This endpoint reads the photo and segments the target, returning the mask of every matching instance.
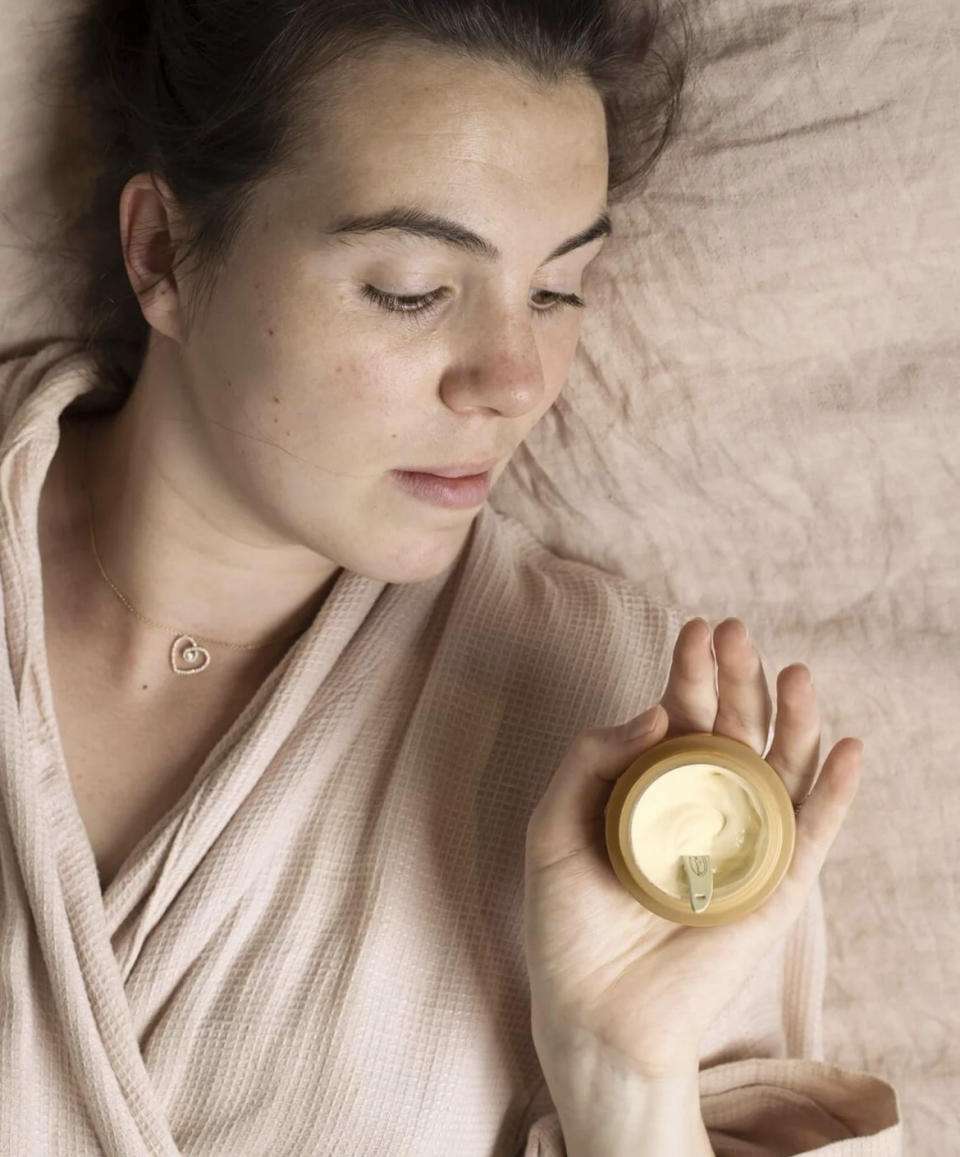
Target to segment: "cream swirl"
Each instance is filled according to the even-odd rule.
[[[690,892],[681,857],[685,855],[710,855],[715,888],[732,884],[747,877],[753,865],[764,822],[764,811],[753,785],[730,769],[707,763],[695,763],[675,768],[661,776],[643,793],[633,811],[629,826],[630,842],[636,862],[645,876],[663,891],[684,899]]]

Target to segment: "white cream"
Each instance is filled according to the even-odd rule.
[[[681,857],[685,855],[710,855],[715,889],[748,877],[756,856],[764,822],[762,807],[753,785],[730,769],[706,763],[696,763],[676,768],[659,777],[643,794],[633,811],[629,827],[631,847],[637,863],[644,875],[664,891],[679,898],[686,898],[690,892]]]

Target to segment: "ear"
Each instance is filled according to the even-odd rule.
[[[172,263],[176,253],[176,199],[163,178],[149,172],[142,172],[129,179],[121,192],[119,207],[121,238],[126,269],[131,286],[138,299],[143,316],[152,328],[179,342],[183,336],[182,316],[184,305],[182,290],[172,269]]]

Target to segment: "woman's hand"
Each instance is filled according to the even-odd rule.
[[[783,669],[777,680],[778,709],[772,745],[765,759],[779,774],[799,811],[795,852],[786,876],[762,905],[736,923],[703,928],[676,924],[648,911],[624,889],[612,868],[606,851],[603,810],[616,780],[641,753],[668,738],[695,732],[729,736],[763,753],[773,707],[760,659],[739,619],[723,620],[714,633],[719,693],[715,689],[710,627],[702,618],[685,622],[677,640],[667,687],[648,733],[630,736],[637,723],[584,730],[573,741],[527,824],[525,858],[525,949],[531,989],[533,1038],[541,1061],[586,1050],[643,1077],[658,1078],[696,1074],[703,1033],[743,985],[762,956],[789,930],[803,909],[859,786],[863,744],[855,738],[840,739],[827,756],[819,776],[820,719],[807,667],[797,662]]]

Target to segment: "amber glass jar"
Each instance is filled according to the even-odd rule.
[[[617,780],[605,809],[606,846],[612,867],[623,886],[647,909],[673,922],[694,926],[719,925],[741,919],[767,899],[789,868],[795,847],[796,825],[792,800],[779,774],[751,747],[728,737],[695,732],[664,741],[640,755]]]

